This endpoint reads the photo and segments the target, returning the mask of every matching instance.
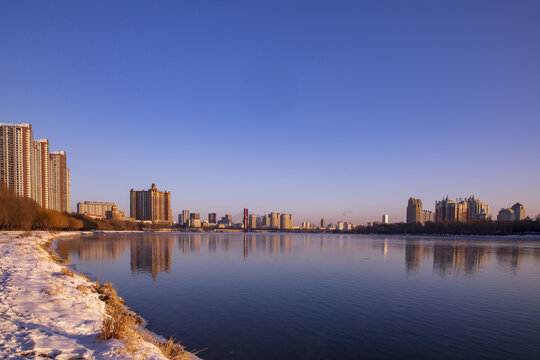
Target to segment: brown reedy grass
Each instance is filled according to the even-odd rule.
[[[151,343],[157,347],[166,358],[174,360],[186,360],[190,359],[189,354],[185,349],[172,338],[165,342],[161,342],[154,339],[143,327],[144,323],[143,319],[130,310],[125,304],[124,300],[120,297],[110,283],[101,284],[97,282],[93,289],[99,294],[99,299],[105,302],[107,315],[103,320],[99,336],[99,340],[117,339],[126,340],[126,349],[131,352],[136,352],[141,341],[146,341]]]

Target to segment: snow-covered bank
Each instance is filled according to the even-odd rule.
[[[95,284],[84,277],[68,271],[66,267],[55,263],[49,254],[41,246],[56,237],[71,235],[75,233],[62,233],[34,232],[30,234],[21,232],[0,232],[0,358],[17,359],[29,358],[82,359],[166,359],[156,346],[146,341],[139,341],[127,351],[126,341],[113,339],[102,341],[98,340],[99,331],[106,313],[105,303],[98,298],[98,294],[93,289]]]

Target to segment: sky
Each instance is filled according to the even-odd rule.
[[[200,1],[89,1],[1,1],[0,6],[0,123],[32,123],[35,138],[49,138],[52,150],[66,150],[71,174],[71,209],[80,201],[113,201],[129,215],[129,189],[146,190],[155,182],[159,190],[171,190],[174,217],[184,208],[195,212],[239,215],[245,206],[258,215],[273,211],[293,213],[294,223],[343,220],[363,224],[389,213],[390,222],[405,221],[407,199],[412,196],[423,200],[424,208],[433,211],[436,199],[475,196],[489,204],[492,215],[518,201],[525,205],[527,216],[540,214],[540,2],[536,1]]]

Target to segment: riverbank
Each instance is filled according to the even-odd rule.
[[[135,342],[131,332],[127,339],[110,338],[106,340],[100,340],[104,332],[104,328],[111,323],[110,289],[104,297],[104,287],[91,281],[82,275],[72,272],[69,268],[56,262],[46,249],[55,238],[79,234],[79,232],[0,232],[0,358],[17,359],[31,358],[78,359],[148,359],[163,360],[174,357],[169,354],[168,358],[158,346],[165,346],[166,340],[145,330],[142,325],[132,325],[137,334]],[[173,355],[178,359],[198,359],[195,355],[185,352]],[[122,300],[116,297],[115,302]]]

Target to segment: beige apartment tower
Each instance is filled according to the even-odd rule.
[[[54,152],[50,153],[49,171],[50,175],[49,182],[49,207],[50,209],[62,212],[70,212],[70,171],[66,166],[67,160],[65,151],[61,151],[59,152]]]
[[[136,191],[131,188],[130,195],[130,216],[136,220],[155,221],[164,221],[172,223],[173,219],[171,205],[171,193],[167,191],[159,191],[154,183],[148,191]]]
[[[0,178],[5,185],[14,191],[16,195],[32,198],[32,184],[33,142],[33,133],[31,124],[0,124]]]
[[[424,221],[422,202],[420,199],[415,199],[411,197],[408,201],[407,212],[407,223],[412,224],[423,223]]]

